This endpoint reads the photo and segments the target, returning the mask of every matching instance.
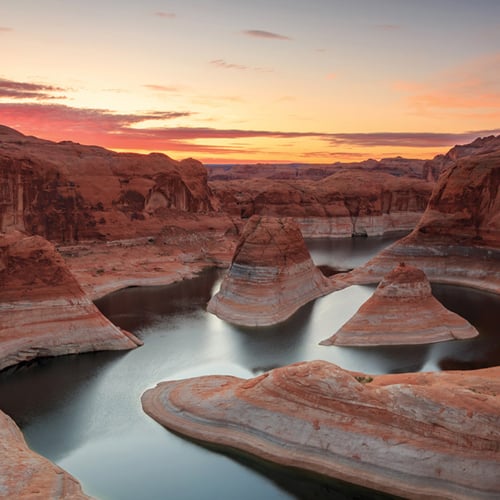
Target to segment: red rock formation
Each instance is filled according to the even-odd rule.
[[[349,372],[324,361],[311,361],[276,369],[250,380],[227,376],[211,376],[162,383],[144,394],[142,398],[143,409],[163,426],[198,440],[238,449],[270,461],[311,471],[409,499],[490,499],[500,497],[499,451],[500,447],[500,367],[465,372],[450,372],[371,376]]]
[[[401,264],[388,274],[379,285],[371,298],[364,303],[350,320],[346,323],[331,337],[320,344],[325,345],[364,346],[404,344],[422,344],[475,337],[479,334],[473,326],[460,316],[448,310],[433,297],[429,281],[422,271],[412,266]]]
[[[76,500],[91,499],[83,493],[80,485],[75,478],[48,460],[29,449],[20,430],[10,418],[0,411],[0,497],[8,499],[44,499],[65,500],[72,499]]]
[[[92,239],[110,240],[115,239],[148,236],[157,232],[172,218],[172,209],[178,217],[185,213],[207,212],[212,210],[206,171],[202,164],[194,160],[175,161],[162,154],[154,153],[147,155],[117,153],[93,146],[84,146],[69,142],[56,143],[26,136],[6,127],[0,127],[0,232],[13,228],[42,236],[52,241],[69,243]]]
[[[313,263],[298,226],[292,219],[254,216],[247,223],[235,252],[231,266],[221,285],[220,291],[210,300],[207,310],[228,321],[242,325],[254,326],[274,324],[286,319],[301,306],[313,299],[331,291],[330,282]]]
[[[63,259],[49,242],[38,236],[27,237],[18,232],[0,235],[0,369],[39,356],[46,356],[100,350],[130,349],[140,345],[140,341],[131,334],[116,327],[103,316],[85,294],[66,266]]]
[[[300,178],[284,180],[260,179],[243,179],[224,181],[211,181],[210,186],[222,209],[234,216],[247,218],[254,214],[293,217],[298,222],[305,237],[329,236],[334,237],[349,237],[353,235],[378,235],[398,231],[409,231],[415,226],[424,210],[432,190],[432,184],[418,178],[392,175],[378,169],[362,168],[338,169],[320,180],[304,180]]]
[[[473,141],[472,145],[456,147],[448,153],[450,165],[442,174],[419,224],[412,233],[389,248],[352,274],[352,283],[377,282],[398,262],[404,261],[422,269],[431,281],[466,285],[500,293],[500,136]]]

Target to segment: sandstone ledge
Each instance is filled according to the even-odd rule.
[[[314,472],[406,498],[425,499],[492,499],[500,494],[499,464],[500,436],[498,417],[500,410],[500,368],[463,372],[422,373],[371,377],[346,371],[334,365],[321,361],[296,364],[273,370],[253,379],[244,380],[228,376],[212,376],[162,383],[144,394],[142,398],[143,409],[163,426],[196,439],[242,450],[264,459]]]
[[[83,492],[80,485],[76,479],[68,473],[45,458],[30,450],[25,441],[21,432],[14,422],[0,410],[0,497],[14,499],[54,499],[69,500],[90,499]]]

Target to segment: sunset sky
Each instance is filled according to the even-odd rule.
[[[161,151],[176,159],[192,156],[207,163],[353,161],[399,155],[428,158],[480,136],[500,133],[500,0],[143,0],[0,0],[0,122],[24,133],[53,140],[69,140],[124,151]]]

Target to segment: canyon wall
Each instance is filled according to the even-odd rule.
[[[456,147],[444,158],[448,166],[440,177],[424,214],[413,232],[384,251],[361,268],[352,273],[352,283],[377,282],[399,262],[403,261],[422,269],[431,281],[461,284],[500,293],[500,136],[475,140],[471,145]]]
[[[155,233],[172,218],[181,217],[183,213],[204,213],[212,211],[211,194],[207,184],[207,173],[202,164],[194,160],[175,161],[162,154],[154,153],[147,155],[116,153],[96,146],[84,146],[69,142],[56,143],[26,136],[6,127],[0,127],[0,233],[14,228],[42,236],[51,241],[68,244],[84,240],[107,240],[145,236]]]
[[[247,178],[240,176],[226,180],[210,180],[209,184],[222,209],[235,217],[248,218],[255,214],[260,215],[293,217],[299,224],[304,237],[341,237],[381,235],[393,232],[408,232],[414,228],[426,206],[434,183],[423,178],[423,162],[415,160],[419,165],[420,176],[409,174],[410,169],[382,168],[377,161],[375,166],[353,166],[349,168],[337,166],[333,168],[324,167],[323,172],[327,174],[319,178],[318,167],[314,169],[315,174],[311,180],[307,178],[308,169],[304,167],[295,168],[296,173],[306,170],[295,178],[282,174],[282,178],[269,177],[255,178],[250,172]]]

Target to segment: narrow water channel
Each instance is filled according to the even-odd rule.
[[[144,390],[163,380],[210,374],[226,374],[249,377],[275,367],[302,360],[325,359],[346,368],[374,373],[485,367],[499,364],[498,334],[500,298],[491,294],[450,286],[434,286],[434,294],[448,307],[471,321],[482,333],[477,339],[422,346],[364,349],[319,346],[318,342],[329,336],[341,326],[373,292],[373,287],[355,286],[319,299],[302,308],[286,322],[270,328],[241,328],[228,324],[205,311],[206,303],[220,282],[220,272],[212,270],[194,279],[167,286],[125,289],[98,300],[97,305],[113,322],[133,332],[145,342],[144,347],[128,352],[106,352],[45,359],[0,372],[0,407],[20,425],[30,446],[76,476],[87,493],[103,500],[152,499],[195,499],[376,498],[374,493],[298,473],[240,456],[230,456],[198,445],[165,430],[141,411],[140,397]],[[375,238],[369,239],[313,242],[310,248],[316,263],[340,267],[354,267],[366,261],[391,241]]]

